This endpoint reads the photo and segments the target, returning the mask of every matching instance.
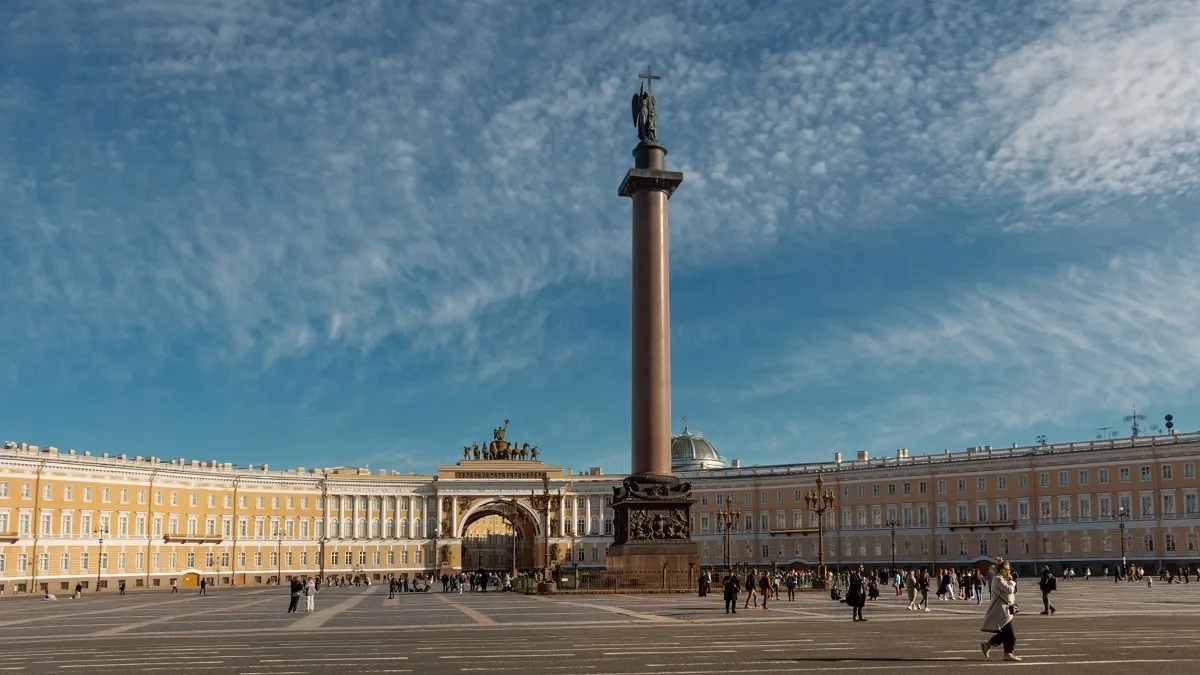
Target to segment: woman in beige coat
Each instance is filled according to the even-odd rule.
[[[1013,627],[1013,620],[1017,608],[1015,595],[1016,591],[1016,583],[1013,579],[1010,565],[1007,561],[999,560],[997,564],[997,572],[993,575],[990,586],[992,600],[980,630],[993,633],[991,639],[981,643],[981,649],[986,659],[992,647],[1003,645],[1005,661],[1022,661],[1014,652],[1016,639]]]

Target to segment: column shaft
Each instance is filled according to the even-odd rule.
[[[659,190],[643,189],[633,195],[632,402],[632,474],[670,474],[670,383],[669,254],[668,245],[667,194]]]

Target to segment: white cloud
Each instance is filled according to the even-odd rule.
[[[967,203],[988,189],[1036,192],[1037,183],[1141,192],[1186,190],[1188,142],[1195,143],[1193,58],[1171,50],[1195,30],[1182,3],[1151,12],[1103,4],[1089,20],[1078,10],[1046,33],[1026,16],[991,15],[986,3],[941,1],[928,8],[886,8],[867,2],[797,18],[791,7],[753,9],[736,2],[689,2],[665,6],[648,16],[633,2],[552,14],[518,3],[463,3],[456,12],[409,13],[399,4],[358,0],[314,10],[227,0],[202,4],[143,0],[80,7],[70,18],[31,11],[0,31],[11,57],[30,64],[50,47],[74,67],[57,69],[61,82],[0,82],[0,93],[15,92],[0,108],[0,185],[7,277],[0,289],[1,346],[32,363],[117,343],[155,355],[187,341],[204,361],[269,368],[277,359],[394,349],[398,364],[433,352],[494,380],[542,361],[544,318],[556,310],[554,290],[625,274],[628,256],[628,205],[614,195],[634,141],[627,99],[646,63],[661,71],[660,130],[674,164],[690,173],[673,204],[675,270],[755,259],[783,240],[842,239],[900,225],[929,202]],[[1074,134],[1078,100],[1098,99],[1096,128],[1134,124],[1126,143]],[[1103,99],[1109,52],[1124,54],[1119,89]],[[1108,16],[1134,16],[1128,35]]]
[[[992,433],[1035,429],[1040,425],[1067,423],[1077,415],[1167,403],[1190,391],[1200,377],[1200,273],[1191,262],[1200,251],[1200,243],[1193,241],[1168,252],[1119,255],[1097,268],[1071,267],[943,295],[927,291],[911,298],[909,303],[856,328],[838,327],[820,330],[779,357],[785,372],[757,388],[756,396],[769,397],[801,390],[813,395],[849,380],[863,392],[849,407],[856,419],[836,420],[820,429],[823,438],[888,447],[941,437],[978,440]],[[833,427],[852,428],[851,434]]]
[[[1068,192],[1098,193],[1102,195],[1161,195],[1194,191],[1200,179],[1200,49],[1200,5],[1190,0],[1153,2],[1126,0],[1090,0],[1073,3],[1071,12],[1043,37],[996,61],[978,85],[986,94],[981,105],[1001,112],[1004,134],[985,166],[991,180],[1018,184],[1034,198]]]

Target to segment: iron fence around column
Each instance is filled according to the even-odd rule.
[[[690,592],[696,590],[698,574],[681,571],[616,572],[601,570],[577,570],[565,569],[558,572],[556,585],[558,592],[605,593],[632,593]],[[535,579],[527,577],[521,577],[514,581],[513,589],[517,591],[532,594],[538,592],[538,585]]]

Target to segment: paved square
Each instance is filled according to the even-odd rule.
[[[905,601],[888,594],[866,607],[867,623],[851,623],[849,608],[818,593],[799,594],[796,602],[771,601],[767,610],[751,608],[726,616],[721,598],[686,595],[564,595],[544,597],[500,593],[402,594],[389,601],[384,587],[327,589],[317,596],[317,612],[286,615],[287,591],[279,588],[216,589],[208,595],[143,593],[89,596],[80,601],[23,598],[0,601],[0,644],[5,654],[1,671],[39,673],[250,673],[272,675],[345,672],[348,667],[360,673],[505,673],[614,675],[858,671],[889,673],[959,673],[985,668],[1030,668],[1053,673],[1135,673],[1142,675],[1200,672],[1200,584],[1143,586],[1099,581],[1062,583],[1054,598],[1059,613],[1040,617],[1040,599],[1031,582],[1023,583],[1017,624],[1019,664],[984,660],[977,644],[986,636],[978,631],[983,609],[972,602],[930,602],[930,612],[908,612]]]

